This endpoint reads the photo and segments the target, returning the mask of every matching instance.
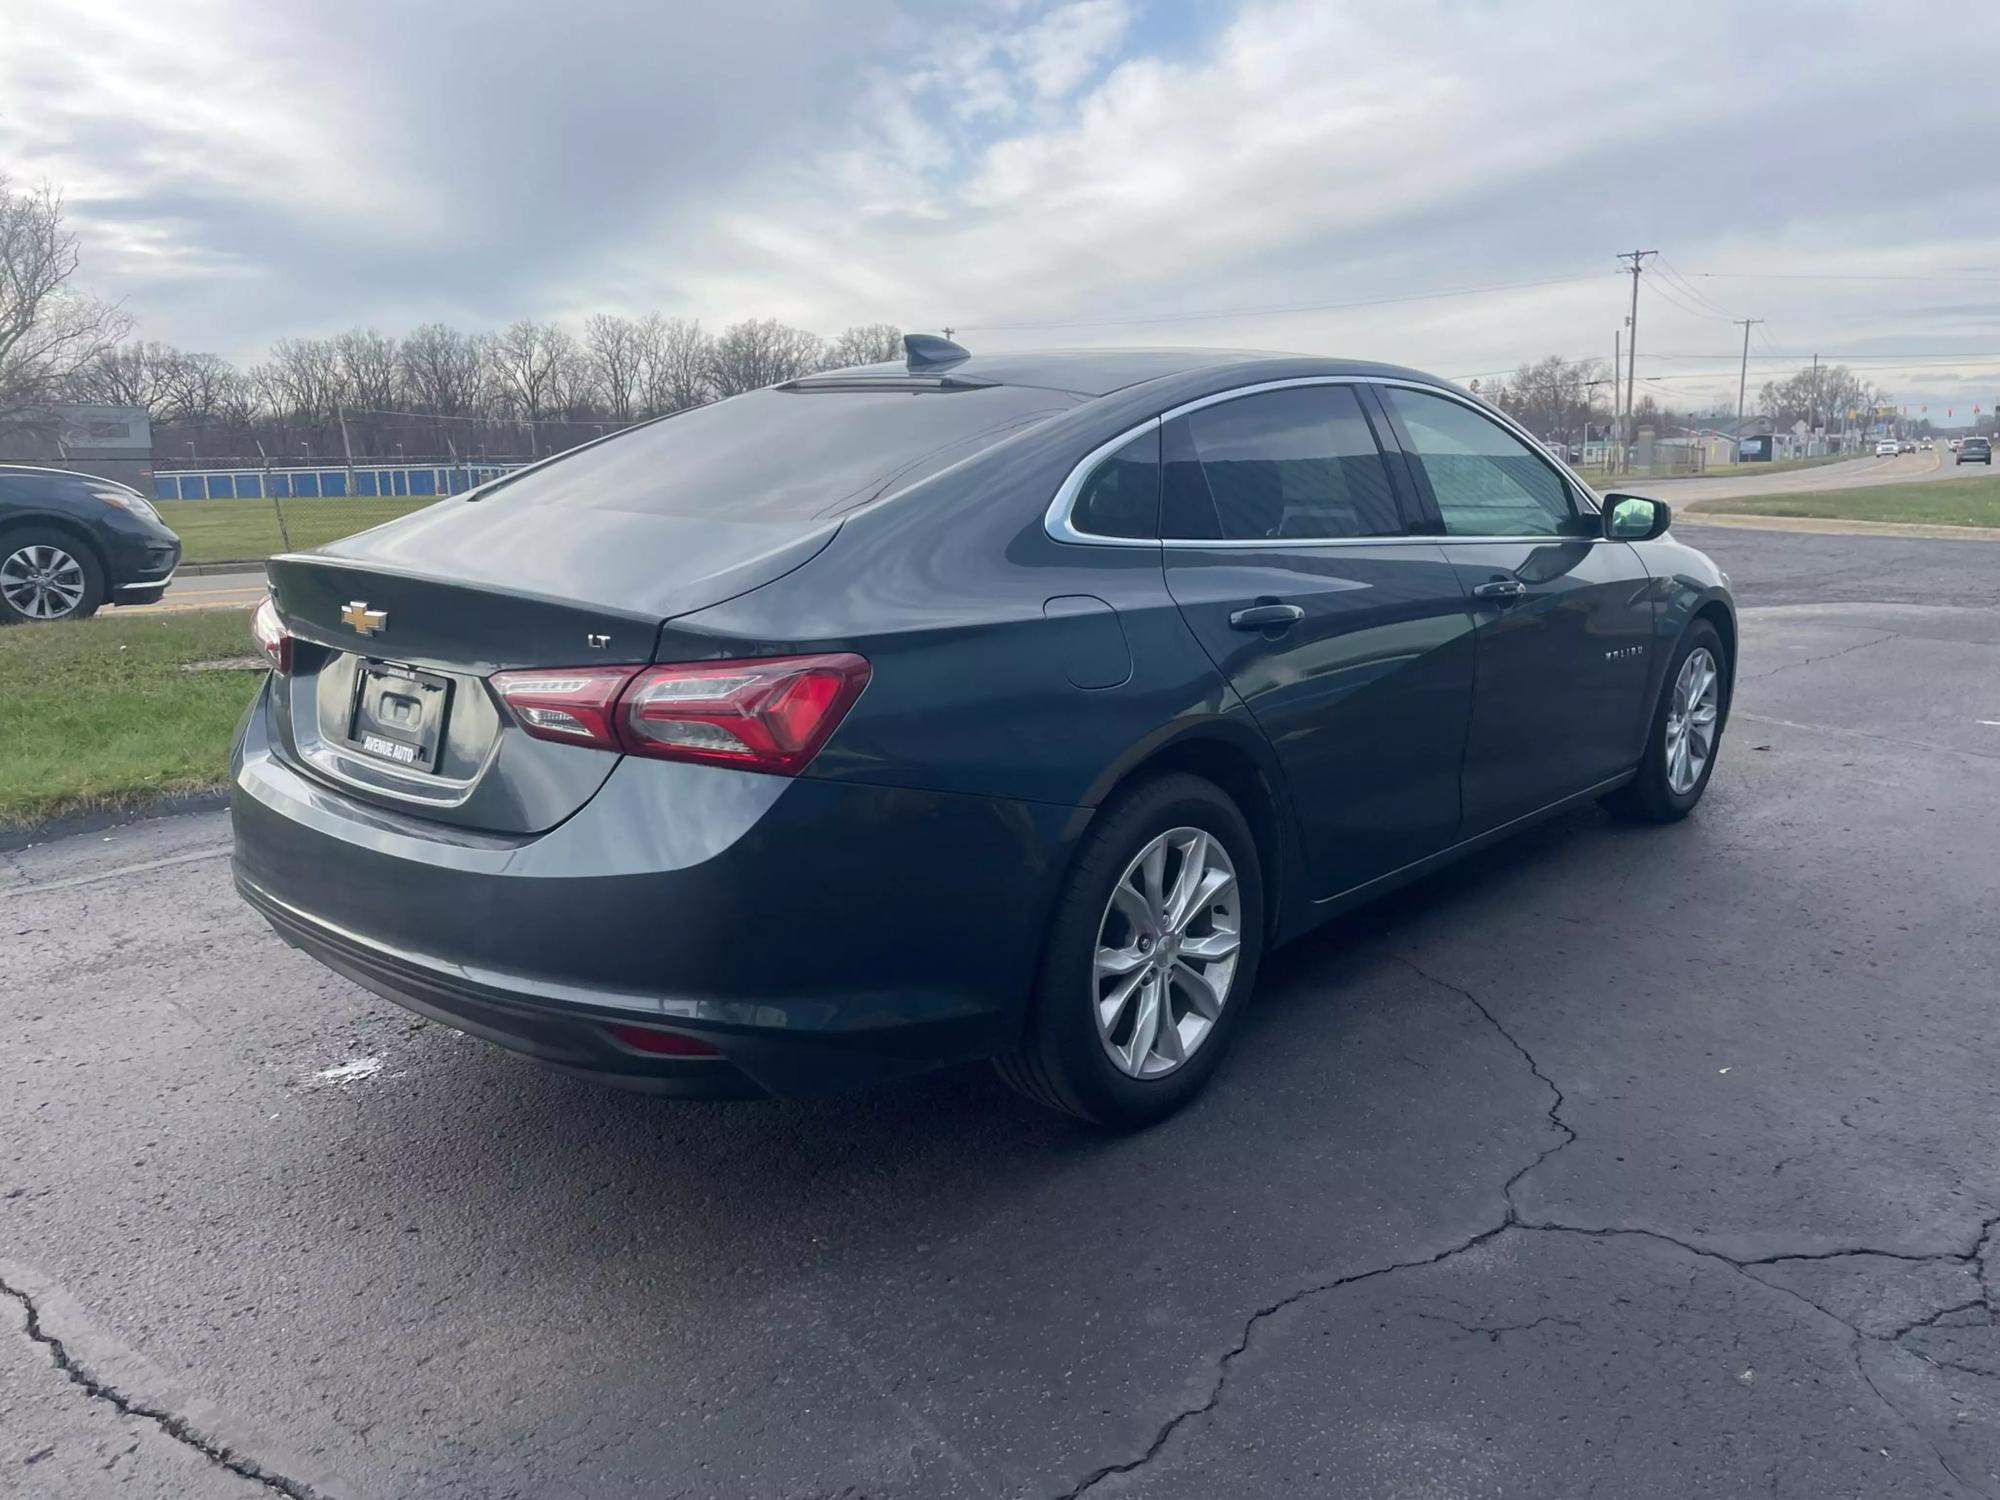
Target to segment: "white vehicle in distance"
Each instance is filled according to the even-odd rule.
[[[1893,439],[1881,439],[1876,445],[1874,454],[1878,457],[1896,457],[1899,453],[1899,444]]]

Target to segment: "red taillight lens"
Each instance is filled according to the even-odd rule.
[[[851,653],[659,666],[526,670],[497,673],[490,681],[518,722],[533,737],[658,758],[726,765],[783,775],[795,774],[813,759],[866,685],[871,670],[865,659]]]
[[[619,735],[629,753],[791,775],[810,762],[867,684],[870,669],[863,657],[843,653],[800,657],[755,659],[644,668],[633,680],[619,703]]]
[[[251,619],[250,632],[254,642],[276,672],[283,674],[289,671],[292,639],[285,630],[272,598],[267,593],[258,604]]]
[[[616,667],[508,671],[497,674],[490,681],[526,732],[534,737],[613,750],[621,749],[612,716],[618,695],[638,669],[628,666]]]
[[[604,1029],[618,1041],[636,1050],[662,1056],[701,1057],[716,1057],[721,1055],[720,1050],[708,1042],[682,1033],[643,1025],[620,1023],[607,1023]]]

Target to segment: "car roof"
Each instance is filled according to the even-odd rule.
[[[924,373],[957,380],[1049,388],[1084,397],[1099,397],[1149,381],[1196,372],[1220,372],[1239,367],[1250,374],[1265,366],[1284,365],[1291,374],[1386,375],[1436,384],[1436,377],[1392,365],[1264,351],[1208,348],[1109,348],[1037,350],[969,354],[966,358],[928,367]],[[912,369],[901,361],[855,367],[829,374],[861,381],[907,379]]]

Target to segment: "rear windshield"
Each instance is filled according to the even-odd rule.
[[[813,517],[841,512],[915,480],[1074,405],[1071,396],[1037,388],[995,386],[947,391],[761,390],[659,420],[492,487],[477,498],[495,503],[617,510],[747,521]]]

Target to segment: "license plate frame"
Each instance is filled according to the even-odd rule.
[[[372,759],[413,772],[436,775],[448,720],[453,683],[450,678],[390,662],[365,660],[358,664],[348,726],[348,743]]]

